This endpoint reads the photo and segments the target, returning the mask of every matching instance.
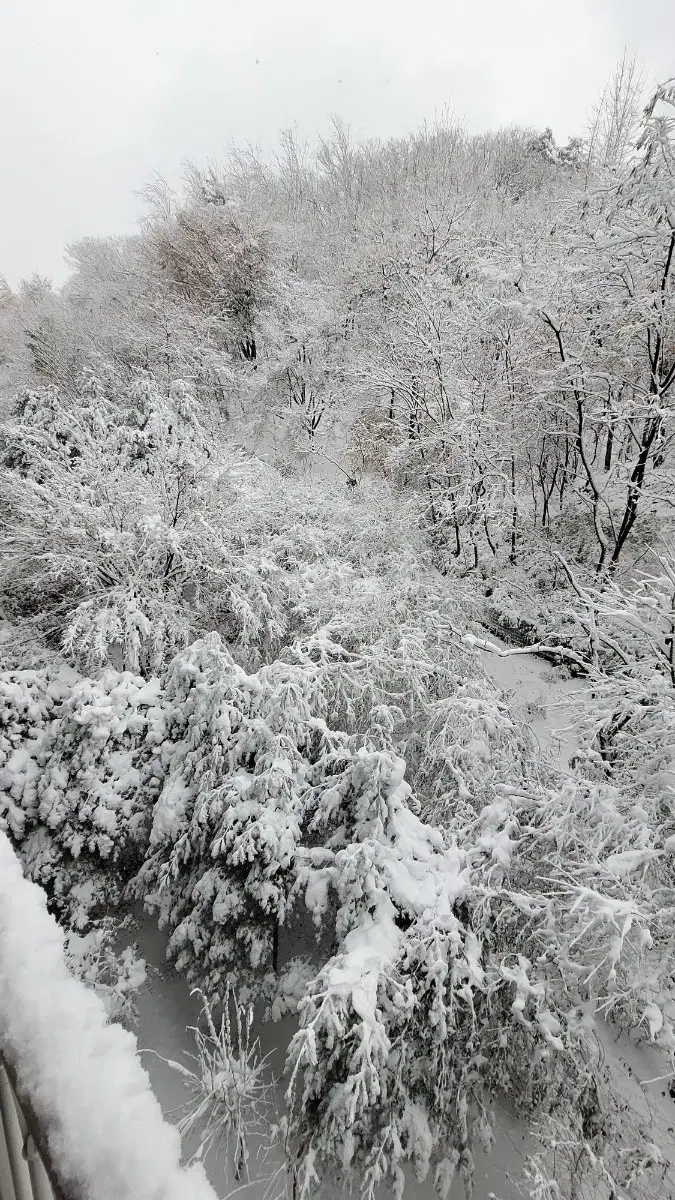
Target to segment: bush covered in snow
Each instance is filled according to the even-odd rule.
[[[663,904],[672,849],[659,822],[611,785],[572,778],[561,789],[549,769],[524,767],[525,739],[488,683],[464,678],[472,658],[455,643],[455,672],[428,672],[415,642],[420,682],[406,713],[390,657],[346,649],[325,636],[249,674],[212,633],[178,656],[151,687],[129,675],[103,674],[96,690],[77,684],[48,725],[35,828],[22,840],[27,870],[43,880],[76,925],[90,919],[140,863],[132,885],[170,929],[169,953],[214,1005],[225,1003],[233,987],[243,1002],[264,998],[272,1015],[294,1010],[300,1026],[290,1045],[286,1153],[298,1186],[305,1188],[339,1169],[346,1183],[356,1175],[366,1197],[383,1181],[400,1190],[406,1161],[420,1180],[432,1169],[442,1194],[456,1171],[469,1182],[475,1145],[490,1146],[493,1097],[501,1096],[524,1113],[547,1112],[574,1124],[580,1103],[594,1112],[594,1154],[609,1169],[619,1129],[611,1100],[599,1098],[588,1015],[603,1011],[671,1050],[675,1044],[669,995],[672,932]],[[407,782],[400,746],[408,746],[419,800]],[[369,704],[359,704],[366,677]],[[620,1180],[621,1155],[611,1168]]]

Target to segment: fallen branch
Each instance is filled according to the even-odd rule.
[[[526,654],[547,654],[566,658],[575,663],[591,678],[602,679],[601,674],[593,669],[590,663],[575,652],[558,645],[553,646],[540,643],[519,647],[501,648],[494,643],[486,639],[479,638],[467,632],[462,639],[463,643],[472,648],[486,651],[501,657],[507,657]]]

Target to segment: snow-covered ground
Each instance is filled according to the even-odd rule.
[[[165,960],[166,939],[150,919],[139,912],[129,933],[148,964],[148,977],[138,997],[139,1024],[136,1030],[144,1064],[165,1115],[176,1120],[188,1095],[185,1079],[164,1060],[188,1062],[187,1056],[194,1052],[194,1039],[187,1027],[197,1025],[201,1004],[182,977],[177,976]],[[576,748],[574,728],[587,688],[582,680],[567,678],[545,661],[527,653],[506,657],[480,652],[485,671],[509,694],[514,711],[531,728],[534,740],[533,754],[549,756],[563,772]],[[668,1094],[668,1080],[658,1078],[668,1069],[663,1054],[602,1027],[598,1033],[605,1061],[612,1069],[618,1090],[637,1115],[653,1129],[654,1140],[675,1164],[675,1104]],[[527,1194],[522,1185],[522,1171],[527,1155],[536,1148],[526,1129],[506,1111],[498,1114],[495,1145],[488,1159],[478,1157],[474,1200],[521,1200]],[[224,1152],[208,1154],[205,1163],[208,1176],[221,1198],[234,1193],[255,1200],[275,1200],[284,1193],[283,1159],[279,1149],[263,1155],[259,1144],[252,1147],[251,1178],[249,1185],[235,1181]],[[271,1069],[280,1076],[284,1057],[278,1046],[287,1042],[287,1023],[282,1028],[271,1024],[257,1029],[263,1053],[271,1053]],[[410,1195],[417,1200],[431,1200],[435,1193],[430,1179],[421,1185],[411,1181]],[[675,1198],[675,1172],[672,1167],[660,1200]],[[462,1184],[456,1180],[450,1200],[460,1200],[463,1194]],[[283,1110],[283,1086],[276,1088],[279,1111]],[[195,1143],[185,1142],[184,1151],[188,1155],[195,1151]],[[504,649],[506,645],[490,634],[490,640]]]
[[[482,666],[488,676],[503,689],[511,701],[511,706],[518,719],[529,726],[534,739],[535,753],[540,756],[544,754],[553,758],[561,769],[565,768],[578,746],[575,726],[589,686],[583,679],[568,677],[544,659],[531,654],[520,653],[504,657],[483,650],[480,654]],[[490,632],[488,640],[503,650],[508,649],[507,644]]]

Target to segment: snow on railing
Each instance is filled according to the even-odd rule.
[[[71,974],[64,959],[63,934],[47,909],[44,891],[25,879],[7,836],[0,830],[0,1054],[9,1070],[2,1075],[3,1100],[0,1158],[0,1194],[22,1200],[58,1200],[59,1189],[67,1200],[186,1200],[216,1200],[201,1165],[182,1167],[180,1138],[177,1130],[166,1122],[136,1053],[136,1039],[119,1025],[109,1024],[101,999]],[[43,1147],[57,1184],[51,1190],[43,1163],[37,1164],[37,1142]],[[14,1172],[12,1166],[19,1151],[27,1169]],[[17,1108],[14,1091],[20,1096],[21,1109]]]
[[[29,1106],[19,1101],[14,1081],[14,1072],[0,1059],[0,1200],[65,1200],[50,1170],[42,1150],[40,1136]]]

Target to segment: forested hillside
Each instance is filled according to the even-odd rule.
[[[0,295],[0,821],[75,945],[94,934],[98,958],[80,967],[119,998],[132,966],[111,949],[118,922],[133,901],[143,901],[168,932],[171,959],[216,1011],[233,998],[274,1020],[292,1014],[281,1137],[294,1197],[318,1195],[326,1179],[354,1186],[366,1200],[430,1177],[444,1199],[457,1175],[470,1190],[476,1148],[491,1146],[495,1107],[519,1113],[539,1140],[522,1189],[530,1197],[664,1197],[666,1161],[647,1122],[628,1108],[613,1085],[597,1029],[607,1023],[662,1051],[664,1093],[673,1072],[675,1005],[675,87],[665,84],[641,112],[631,71],[623,66],[605,95],[587,137],[558,148],[551,134],[515,129],[475,136],[442,122],[396,142],[355,144],[342,124],[312,147],[287,131],[273,161],[235,150],[224,164],[189,168],[180,196],[157,180],[147,189],[147,218],[136,236],[83,241],[68,250],[73,272],[60,292],[38,277]],[[482,665],[491,633],[541,654],[586,682],[570,764],[543,753]]]

